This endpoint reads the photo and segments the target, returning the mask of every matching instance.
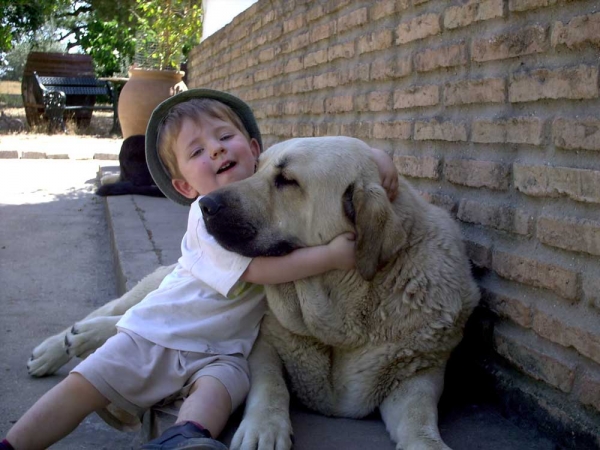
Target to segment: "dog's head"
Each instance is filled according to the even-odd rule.
[[[263,256],[281,256],[297,248],[327,243],[342,232],[356,233],[357,269],[364,279],[371,280],[380,266],[389,261],[405,241],[406,236],[380,182],[379,173],[368,146],[360,140],[344,137],[324,137],[292,139],[273,146],[261,155],[257,173],[249,178],[217,190],[202,198],[200,202],[208,232],[225,248],[250,257]]]

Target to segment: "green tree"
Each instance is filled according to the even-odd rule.
[[[0,0],[0,53],[3,57],[3,63],[0,67],[0,75],[18,72],[12,65],[16,58],[9,58],[7,53],[13,47],[19,44],[20,48],[15,57],[29,44],[31,49],[39,49],[39,29],[53,27],[56,32],[53,39],[64,44],[63,50],[84,52],[91,55],[95,63],[98,75],[111,75],[116,72],[121,72],[133,58],[134,52],[136,19],[131,13],[135,0],[80,0],[76,2],[65,0]]]
[[[77,48],[93,57],[98,76],[108,76],[116,73],[123,72],[133,58],[135,46],[135,36],[136,22],[129,9],[127,9],[128,2],[124,1],[116,3],[112,0],[96,0],[88,2],[82,1],[73,4],[56,14],[56,20],[63,31],[60,37],[61,40],[67,42],[67,50]]]
[[[202,30],[202,10],[200,0],[135,0],[135,6],[133,13],[137,22],[136,50],[135,61],[140,67],[160,69],[179,69],[181,63],[187,56],[192,47],[200,41]]]
[[[0,67],[0,79],[19,81],[22,77],[27,58],[30,51],[57,52],[64,52],[66,49],[65,43],[57,42],[55,38],[56,30],[52,28],[51,24],[45,24],[41,29],[35,32],[35,38],[32,42],[26,41],[22,41],[13,45],[12,49],[2,57],[3,63]]]
[[[67,0],[39,0],[35,1],[27,0],[0,0],[0,52],[6,52],[10,50],[15,43],[25,40],[31,39],[35,33],[43,27],[58,9],[68,4]]]

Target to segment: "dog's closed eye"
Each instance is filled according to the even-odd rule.
[[[287,178],[282,174],[281,173],[276,175],[274,182],[277,189],[283,189],[281,188],[292,186],[299,187],[299,184],[295,179]]]

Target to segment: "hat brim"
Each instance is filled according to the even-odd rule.
[[[165,100],[156,107],[152,114],[147,127],[145,141],[145,148],[147,164],[153,180],[166,197],[175,202],[184,205],[189,205],[195,201],[180,194],[173,186],[171,177],[159,156],[157,141],[159,129],[164,119],[173,106],[192,99],[214,99],[227,105],[239,116],[250,137],[257,140],[262,153],[263,146],[260,132],[251,108],[244,102],[233,95],[220,91],[202,88],[198,89],[191,89],[177,94]]]

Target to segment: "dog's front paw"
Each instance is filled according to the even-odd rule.
[[[27,368],[28,372],[31,376],[40,377],[53,374],[61,367],[68,362],[72,358],[67,353],[64,344],[64,333],[60,333],[52,336],[44,341],[34,349],[30,358],[27,363]]]
[[[292,427],[288,416],[283,416],[278,413],[263,412],[259,413],[246,414],[235,434],[233,438],[230,446],[232,450],[289,450],[292,446]]]
[[[100,316],[75,323],[71,329],[66,334],[64,340],[64,345],[68,354],[72,357],[84,358],[93,352],[102,345],[105,341],[116,333],[116,324],[121,317],[115,316]]]

